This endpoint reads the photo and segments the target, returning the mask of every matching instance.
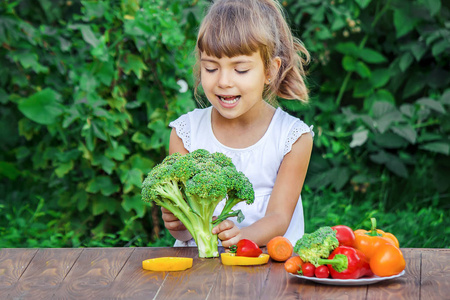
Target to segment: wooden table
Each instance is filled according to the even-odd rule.
[[[450,249],[402,249],[407,264],[405,276],[371,285],[357,286],[333,286],[318,284],[289,275],[284,269],[283,263],[273,262],[260,266],[225,266],[220,263],[220,259],[197,259],[197,248],[93,248],[61,249],[0,249],[0,299],[164,299],[271,299],[421,299],[425,300],[438,299],[450,299]],[[150,272],[142,269],[142,260],[163,256],[185,256],[194,258],[194,264],[191,269],[179,272]]]

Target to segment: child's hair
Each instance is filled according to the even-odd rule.
[[[281,59],[281,65],[279,71],[266,87],[263,96],[269,102],[276,103],[276,96],[287,99],[297,99],[304,102],[308,101],[308,90],[304,81],[305,73],[303,65],[309,62],[310,57],[308,52],[300,40],[293,36],[285,18],[281,5],[275,0],[215,0],[209,8],[207,14],[202,22],[199,30],[196,49],[197,63],[195,69],[196,82],[195,87],[195,95],[200,82],[200,69],[199,64],[201,52],[220,58],[223,56],[230,57],[241,55],[250,55],[259,50],[266,71],[270,70],[270,61],[277,56]]]

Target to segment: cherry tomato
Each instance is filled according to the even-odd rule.
[[[315,269],[316,269],[314,265],[310,263],[304,263],[302,266],[302,272],[303,276],[310,277],[314,277],[315,273]]]
[[[329,269],[327,265],[321,265],[315,269],[315,276],[318,278],[328,278],[330,275],[330,273]]]

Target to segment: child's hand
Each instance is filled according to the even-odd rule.
[[[222,241],[222,246],[226,248],[228,248],[233,245],[236,245],[242,237],[242,234],[240,230],[232,221],[228,220],[223,221],[213,228],[212,233],[214,234],[218,234],[218,238]]]
[[[170,231],[182,231],[187,230],[185,226],[183,224],[173,213],[166,209],[162,207],[161,208],[162,214],[162,218],[164,222],[164,226]]]

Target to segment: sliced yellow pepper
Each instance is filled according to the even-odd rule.
[[[266,264],[268,261],[270,256],[267,254],[261,254],[257,257],[253,257],[237,256],[233,253],[221,253],[221,258],[222,264],[227,265],[257,265]]]
[[[160,258],[147,259],[142,262],[143,269],[147,270],[156,271],[180,271],[185,270],[192,267],[193,263],[193,258],[181,257],[158,257]]]

